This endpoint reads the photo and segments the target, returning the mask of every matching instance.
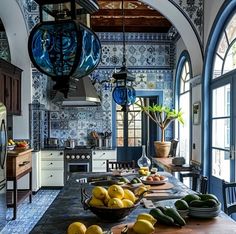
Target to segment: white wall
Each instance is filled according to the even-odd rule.
[[[11,56],[11,63],[17,66],[23,70],[22,79],[22,86],[21,90],[22,94],[21,96],[22,116],[14,116],[13,121],[13,128],[14,126],[13,137],[15,139],[29,139],[29,117],[28,104],[31,103],[31,92],[32,88],[31,75],[31,66],[27,48],[28,36],[24,18],[19,6],[15,0],[2,0],[0,8],[0,17],[4,25],[6,32],[9,44]]]
[[[204,3],[204,49],[205,51],[207,42],[211,29],[212,25],[219,10],[224,1],[225,0],[205,0]]]

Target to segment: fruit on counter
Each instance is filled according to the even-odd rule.
[[[156,175],[150,175],[146,177],[146,180],[149,181],[161,181],[166,179],[166,177],[159,174],[154,174]]]
[[[143,219],[139,219],[138,221],[137,219],[132,228],[135,232],[135,233],[140,234],[149,234],[153,233],[155,229],[151,222]]]
[[[146,186],[148,185],[144,186],[146,185],[142,185],[140,186],[134,190],[134,194],[137,196],[139,196],[145,192],[146,190],[147,192],[149,188]]]
[[[137,177],[133,178],[130,182],[132,184],[142,183],[142,181]]]
[[[16,144],[15,143],[12,139],[8,139],[8,146],[12,146]]]
[[[149,168],[147,167],[140,167],[139,171],[138,171],[140,175],[146,176],[150,174]]]
[[[164,214],[161,210],[162,209],[156,208],[154,208],[150,210],[149,214],[151,214],[157,221],[158,222],[163,223],[161,224],[172,225],[176,225],[173,218],[169,216]]]
[[[92,192],[92,196],[89,202],[89,205],[95,207],[104,207],[115,208],[132,207],[137,199],[137,198],[133,192],[127,189],[123,189],[121,186],[117,185],[112,185],[107,189],[101,186],[97,186],[93,188]]]
[[[99,207],[104,206],[104,204],[102,200],[95,198],[97,197],[92,196],[91,200],[89,201],[89,205],[95,207]]]
[[[85,225],[83,223],[79,222],[74,222],[70,224],[67,230],[67,234],[85,234],[87,229]]]
[[[97,186],[93,188],[92,193],[93,196],[98,199],[103,199],[107,197],[107,193],[108,193],[106,189],[101,186]]]
[[[150,222],[151,222],[152,226],[153,224],[154,226],[157,221],[151,214],[145,213],[141,213],[137,216],[137,220],[141,219],[146,220]]]
[[[134,194],[131,190],[127,189],[124,189],[124,199],[126,199],[130,200],[134,203],[136,200],[136,198]]]
[[[209,199],[207,200],[203,200],[205,201],[199,200],[195,200],[191,202],[190,203],[190,207],[199,207],[204,208],[204,207],[208,208],[212,208],[218,206],[218,204],[216,200],[214,199]]]
[[[185,210],[189,208],[189,207],[188,203],[184,200],[177,200],[174,204],[177,210]]]
[[[119,182],[128,183],[130,183],[129,179],[125,177],[121,177],[119,180]]]
[[[23,148],[27,147],[29,145],[27,141],[15,141],[15,145],[18,147]]]
[[[204,201],[210,199],[214,199],[218,204],[219,202],[219,201],[217,197],[213,194],[200,194],[198,195],[201,199],[202,200]]]
[[[182,198],[184,200],[189,204],[191,204],[189,203],[195,200],[200,200],[201,199],[198,195],[194,194],[189,194]]]
[[[111,198],[108,203],[108,207],[113,208],[123,208],[124,206],[122,200],[118,198]]]
[[[173,218],[174,222],[180,226],[182,226],[186,225],[186,224],[185,220],[181,217],[177,210],[173,208],[167,208],[164,213],[166,215],[172,218]]]
[[[134,204],[131,200],[127,199],[123,199],[121,200],[123,204],[123,207],[130,207],[134,206]]]
[[[124,191],[122,187],[118,185],[111,185],[108,189],[108,195],[112,198],[117,198],[122,199],[124,196]]]
[[[88,227],[85,233],[86,234],[103,234],[103,232],[102,228],[98,225],[92,225]]]

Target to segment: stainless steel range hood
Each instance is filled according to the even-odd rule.
[[[89,77],[87,76],[77,80],[73,79],[73,77],[70,78],[70,88],[68,94],[68,98],[65,98],[63,94],[59,92],[58,91],[52,101],[65,107],[74,107],[93,106],[97,106],[101,105],[101,102],[99,97]]]

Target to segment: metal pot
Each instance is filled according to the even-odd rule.
[[[76,143],[74,139],[67,139],[65,142],[65,147],[68,148],[75,148],[75,144],[76,146],[75,142]]]
[[[47,141],[47,145],[50,146],[58,146],[59,144],[59,139],[57,138],[48,138]]]

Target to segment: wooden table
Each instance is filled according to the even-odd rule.
[[[7,206],[9,207],[13,207],[13,219],[16,219],[17,213],[17,205],[27,197],[29,197],[30,204],[32,201],[32,154],[31,156],[32,149],[27,149],[25,150],[16,150],[8,151],[7,154],[7,181],[13,181],[13,189],[8,189],[7,192]],[[17,181],[21,178],[27,174],[29,174],[29,188],[27,189],[18,189],[17,186]]]
[[[152,158],[152,160],[153,164],[154,164],[160,167],[166,171],[173,174],[174,172],[191,171],[193,170],[191,169],[193,169],[191,165],[185,164],[181,166],[176,166],[173,164],[172,163],[172,159],[174,158],[170,157],[168,158]]]

